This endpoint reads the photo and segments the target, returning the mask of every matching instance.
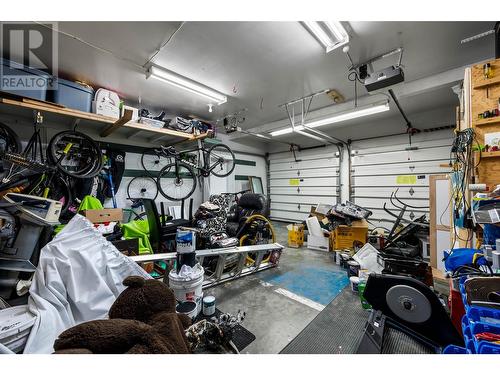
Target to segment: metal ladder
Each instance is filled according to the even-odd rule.
[[[205,279],[203,283],[203,288],[205,289],[257,272],[278,266],[280,256],[284,246],[277,243],[266,244],[201,250],[196,251],[196,258],[201,265],[206,258],[217,257],[217,263],[214,272],[207,277],[207,271],[205,274]],[[139,264],[157,261],[172,261],[176,259],[176,252],[170,253],[162,253],[146,255],[132,256],[129,258]],[[237,256],[236,265],[228,271],[225,270],[229,256]],[[251,253],[256,255],[254,263],[248,267],[246,263],[247,257]],[[163,281],[168,284],[168,274],[171,270],[167,268]],[[265,254],[270,253],[269,261],[263,262]]]

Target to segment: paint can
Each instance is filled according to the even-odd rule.
[[[348,273],[348,277],[355,276],[359,276],[359,273],[360,267],[359,263],[353,260],[350,260],[346,263],[348,264],[348,268],[347,273]]]
[[[191,319],[195,319],[197,315],[197,305],[195,302],[191,301],[186,301],[184,302],[180,302],[176,307],[176,312],[178,313],[182,313],[188,315]]]
[[[216,304],[216,300],[214,296],[207,296],[203,298],[203,307],[202,309],[203,315],[208,316],[212,316],[215,312]]]
[[[196,249],[196,232],[188,229],[177,229],[176,236],[176,250],[178,254],[185,254],[194,252]]]
[[[358,294],[359,277],[355,276],[351,276],[349,279],[350,281],[351,289],[353,293]]]

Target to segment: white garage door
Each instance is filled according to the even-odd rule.
[[[356,204],[369,209],[374,213],[369,220],[375,225],[388,226],[396,220],[382,209],[385,202],[389,210],[397,215],[400,211],[392,205],[389,200],[391,193],[399,189],[397,195],[402,201],[416,207],[429,207],[429,175],[444,173],[450,170],[439,166],[449,162],[452,138],[450,130],[444,132],[426,133],[413,137],[411,148],[408,148],[408,137],[393,137],[393,145],[373,147],[373,141],[353,143],[352,150],[356,155],[352,157],[351,174],[352,172],[351,198]],[[414,219],[424,214],[429,218],[429,208],[408,208],[405,218]]]
[[[270,155],[269,176],[270,185],[271,219],[295,222],[301,222],[307,218],[312,207],[320,203],[333,204],[337,203],[339,192],[339,160],[336,146],[324,147],[296,152],[296,161],[291,152],[278,153]]]

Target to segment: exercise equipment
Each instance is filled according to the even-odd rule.
[[[463,339],[452,323],[443,305],[435,293],[423,283],[413,278],[401,276],[371,274],[368,279],[364,293],[364,297],[373,308],[364,330],[364,334],[358,346],[357,353],[366,354],[375,354],[382,353],[384,335],[388,327],[401,331],[437,353],[440,353],[442,348],[452,344],[459,346],[463,345]]]

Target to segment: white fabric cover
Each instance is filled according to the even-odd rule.
[[[88,220],[80,215],[76,215],[53,240],[42,249],[38,266],[30,289],[29,308],[37,317],[23,353],[52,353],[54,340],[66,329],[85,321],[106,318],[110,307],[124,288],[122,281],[129,275],[139,275],[150,279],[148,274],[134,262],[122,254],[96,230]]]
[[[380,265],[379,265],[377,260],[378,256],[378,251],[371,244],[367,243],[351,258],[360,264],[360,269],[367,269],[371,273],[381,273],[384,268]]]

